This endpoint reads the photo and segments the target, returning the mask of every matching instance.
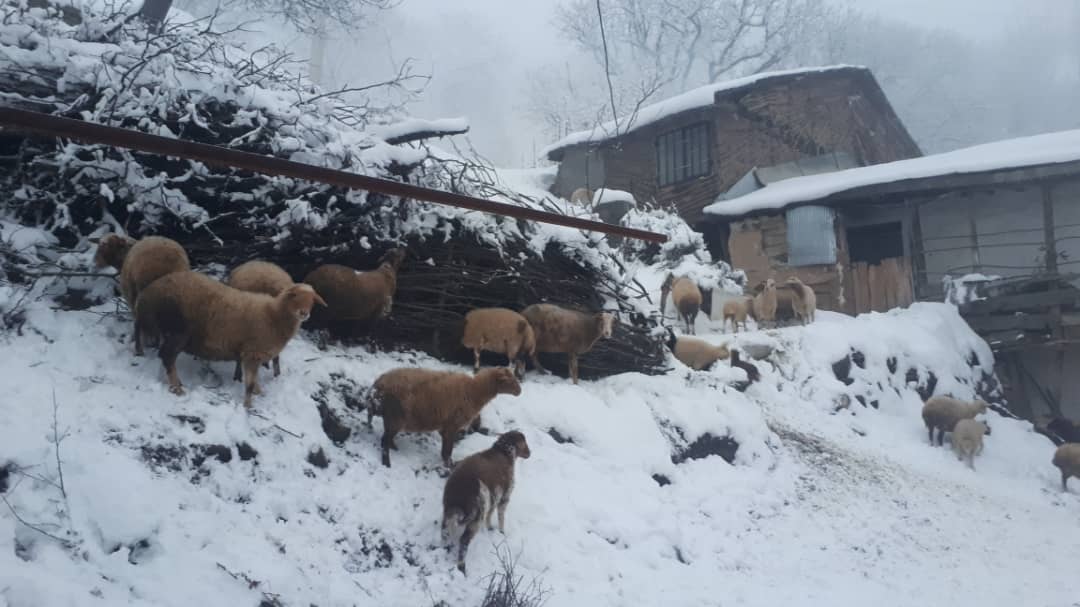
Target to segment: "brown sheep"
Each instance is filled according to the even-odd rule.
[[[775,279],[770,278],[765,281],[765,286],[761,293],[757,294],[753,299],[753,316],[761,327],[766,323],[771,323],[774,328],[777,325],[776,320],[778,304]]]
[[[542,372],[546,372],[535,353],[568,353],[569,373],[574,384],[578,384],[578,357],[591,349],[597,340],[610,338],[613,330],[614,316],[607,312],[591,314],[568,309],[551,304],[532,304],[520,312],[529,322],[535,334],[536,345],[532,360],[535,367]]]
[[[244,406],[250,409],[253,394],[262,394],[257,381],[258,366],[278,355],[309,315],[314,304],[326,304],[308,284],[296,284],[275,297],[263,294],[240,291],[199,273],[188,271],[169,274],[151,284],[140,296],[136,308],[136,334],[160,335],[162,342],[159,353],[167,374],[170,391],[178,395],[184,394],[176,369],[176,360],[180,352],[186,352],[205,360],[240,360],[243,368],[245,388]],[[137,341],[136,347],[141,353],[141,342]]]
[[[465,559],[469,544],[479,529],[482,519],[490,531],[494,529],[490,518],[497,509],[499,531],[505,534],[505,513],[515,482],[515,458],[528,459],[531,453],[523,433],[515,430],[500,435],[491,448],[471,455],[464,459],[452,470],[444,489],[443,504],[442,536],[448,550],[455,540],[458,544],[457,569],[466,574]]]
[[[695,320],[703,301],[702,293],[696,284],[688,277],[675,278],[673,274],[669,273],[661,287],[661,315],[665,312],[667,293],[670,292],[678,314],[679,318],[686,323],[686,333],[695,334]]]
[[[519,377],[523,377],[525,368],[524,357],[534,357],[536,347],[534,331],[524,316],[512,310],[504,308],[484,308],[471,310],[465,316],[462,345],[474,351],[474,371],[480,371],[480,352],[484,350],[507,355],[509,361],[508,366],[514,366]]]
[[[371,400],[368,404],[368,424],[376,413],[382,416],[384,427],[381,443],[383,466],[390,467],[389,450],[397,450],[394,438],[398,432],[440,432],[442,443],[441,457],[448,468],[452,467],[451,455],[456,434],[478,418],[482,408],[499,394],[521,395],[521,387],[513,372],[505,367],[481,369],[476,375],[418,368],[400,368],[389,371],[378,377],[372,386]]]
[[[725,301],[722,308],[723,322],[723,330],[727,330],[727,320],[732,320],[733,332],[738,333],[739,323],[742,323],[744,331],[748,329],[746,322],[748,317],[752,317],[753,298],[749,297],[741,296]]]
[[[314,309],[310,323],[311,328],[327,328],[330,332],[339,336],[353,336],[379,318],[384,318],[390,314],[397,285],[397,274],[406,252],[398,247],[385,252],[376,269],[361,273],[345,265],[330,264],[319,266],[305,277],[304,282],[311,285],[328,302],[325,310]]]
[[[967,402],[946,396],[933,396],[925,402],[922,412],[922,416],[928,432],[931,445],[934,445],[934,429],[938,430],[937,446],[943,446],[945,432],[953,432],[958,422],[963,419],[972,419],[987,410],[987,403],[981,400]]]
[[[130,310],[134,312],[139,294],[153,282],[161,277],[174,272],[188,271],[191,264],[183,247],[173,240],[157,236],[149,236],[137,241],[128,237],[116,234],[109,234],[100,240],[94,258],[95,265],[99,268],[109,266],[119,270],[119,284],[122,297]],[[141,336],[133,331],[132,340],[136,343],[140,343]],[[136,352],[141,355],[141,350],[137,347]]]
[[[800,320],[801,324],[805,325],[815,320],[816,312],[816,296],[812,288],[802,282],[799,278],[793,276],[788,278],[785,284],[793,292],[792,305],[796,317]]]
[[[1057,448],[1053,457],[1052,462],[1061,472],[1063,491],[1068,491],[1067,486],[1067,480],[1071,477],[1076,477],[1080,478],[1080,443],[1065,443]]]
[[[256,293],[261,293],[274,297],[294,284],[293,280],[287,272],[278,265],[265,261],[253,260],[240,265],[232,270],[226,281],[229,286],[244,291]],[[277,378],[280,374],[280,367],[279,356],[274,356],[273,361],[273,376]],[[241,381],[241,363],[237,359],[234,371],[234,381]]]
[[[668,330],[669,336],[667,343],[675,358],[692,369],[697,370],[707,370],[718,360],[725,359],[729,356],[728,348],[724,345],[715,346],[701,339],[683,336],[678,338],[669,326]]]

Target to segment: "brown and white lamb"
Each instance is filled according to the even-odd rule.
[[[505,511],[515,484],[515,459],[527,459],[532,454],[522,432],[514,430],[502,434],[489,449],[470,455],[457,464],[446,481],[443,496],[442,538],[449,550],[456,541],[458,545],[457,567],[464,575],[466,571],[465,559],[469,545],[484,521],[489,531],[493,529],[492,514],[497,511],[499,532],[505,533]]]

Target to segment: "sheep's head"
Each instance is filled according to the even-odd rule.
[[[326,306],[325,301],[316,292],[313,287],[305,283],[298,283],[290,287],[281,293],[279,297],[290,314],[294,316],[301,322],[305,321],[309,318],[312,307],[316,304]]]
[[[803,285],[802,281],[796,276],[791,276],[785,281],[785,285],[791,288],[801,288]]]
[[[984,401],[980,399],[976,399],[973,404],[977,415],[985,412],[988,408],[988,404]]]
[[[612,313],[606,312],[596,314],[595,319],[600,330],[600,336],[605,339],[609,339],[612,336],[615,317]]]
[[[512,430],[500,435],[493,446],[494,449],[500,450],[508,454],[512,457],[516,456],[525,459],[530,458],[531,452],[524,436],[520,431]]]
[[[379,265],[389,264],[395,272],[398,270],[405,257],[405,250],[402,248],[392,248],[385,253],[379,261]]]
[[[491,370],[491,372],[494,376],[495,389],[498,394],[509,394],[515,396],[521,395],[521,386],[513,370],[505,367],[499,367]]]
[[[129,251],[136,241],[131,238],[117,234],[108,234],[99,241],[95,254],[94,259],[95,266],[99,268],[110,266],[118,270],[122,267],[124,259]]]
[[[776,281],[772,278],[768,278],[765,283],[765,291],[772,291],[776,289]]]

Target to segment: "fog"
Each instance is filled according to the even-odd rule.
[[[870,66],[912,134],[927,153],[1003,138],[1080,127],[1075,109],[1080,101],[1080,12],[1074,0],[855,0],[824,5],[845,17],[806,29],[775,68],[850,62]],[[466,116],[472,125],[468,139],[478,152],[502,167],[534,166],[538,150],[565,132],[589,126],[611,115],[608,91],[598,57],[560,31],[557,8],[575,0],[465,0],[453,4],[442,0],[404,0],[389,10],[369,12],[363,25],[330,32],[322,84],[329,86],[357,85],[390,77],[408,59],[415,74],[431,75],[423,90],[408,98],[407,114],[427,118]],[[614,75],[619,104],[623,111],[639,98],[645,72],[613,42],[612,52],[620,67]],[[651,102],[711,80],[699,67],[682,80],[668,83],[650,98]],[[307,36],[283,33],[278,37],[306,57],[311,47]],[[745,75],[745,64],[717,79]],[[401,101],[400,91],[383,91]],[[599,28],[586,36],[599,41]],[[605,7],[620,0],[604,0]]]

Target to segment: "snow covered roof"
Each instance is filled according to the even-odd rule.
[[[944,153],[821,174],[792,178],[770,184],[759,190],[731,199],[720,199],[703,209],[706,214],[717,216],[740,216],[768,210],[780,210],[793,205],[813,202],[841,195],[848,199],[858,195],[863,188],[953,175],[976,174],[1080,161],[1080,130],[1070,130],[983,144]],[[918,183],[904,183],[914,189],[919,189]]]
[[[557,161],[553,156],[565,148],[588,142],[595,143],[604,141],[611,138],[618,132],[624,134],[682,112],[711,105],[715,102],[717,94],[730,92],[750,86],[774,80],[800,77],[808,75],[839,71],[852,70],[869,73],[868,68],[849,65],[829,66],[805,68],[761,73],[728,81],[706,85],[640,108],[635,115],[620,117],[617,130],[615,121],[609,121],[592,129],[572,133],[543,149],[541,155]]]
[[[622,202],[630,203],[632,206],[636,206],[636,201],[634,197],[631,193],[621,190],[602,188],[595,192],[593,199],[593,205],[598,206],[611,203]]]

